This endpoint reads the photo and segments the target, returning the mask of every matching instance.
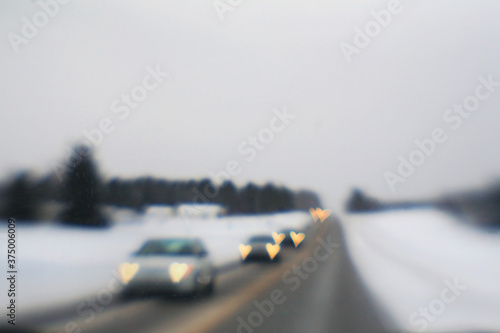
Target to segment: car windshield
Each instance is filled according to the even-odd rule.
[[[255,236],[250,239],[250,242],[269,242],[273,243],[274,241],[274,239],[272,237],[268,236]]]
[[[138,252],[137,255],[143,256],[144,255],[197,255],[202,252],[202,246],[197,242],[192,240],[180,239],[168,239],[164,240],[151,240],[145,243],[142,247]]]

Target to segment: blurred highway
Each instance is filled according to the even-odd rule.
[[[219,274],[215,293],[211,298],[188,299],[149,297],[127,301],[117,298],[95,317],[88,316],[72,318],[69,314],[74,312],[74,308],[65,316],[43,316],[23,319],[23,323],[29,323],[43,332],[105,332],[150,332],[154,333],[169,332],[242,332],[367,332],[382,331],[387,323],[366,292],[346,255],[346,248],[339,223],[331,218],[321,224],[317,224],[308,231],[304,245],[300,250],[283,248],[283,260],[279,263],[267,263],[238,264],[235,268]],[[299,273],[296,269],[297,265],[303,267]]]

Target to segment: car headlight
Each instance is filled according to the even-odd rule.
[[[175,262],[170,265],[169,269],[169,273],[171,280],[175,283],[179,283],[182,279],[186,279],[191,273],[193,269],[193,265],[191,264],[181,263]]]

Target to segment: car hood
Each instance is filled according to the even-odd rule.
[[[139,256],[131,258],[133,263],[139,264],[139,269],[158,268],[167,267],[171,265],[169,264],[175,263],[179,263],[191,264],[196,267],[200,262],[200,258],[192,256]]]
[[[266,247],[268,243],[273,244],[275,243],[267,242],[253,242],[249,244],[252,246],[253,251],[257,250],[262,251],[267,251],[266,248]]]

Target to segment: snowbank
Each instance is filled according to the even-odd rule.
[[[345,231],[349,252],[363,280],[384,309],[392,316],[398,327],[413,331],[465,331],[469,329],[500,331],[500,232],[493,233],[480,230],[459,222],[451,216],[439,211],[429,209],[386,212],[375,214],[346,215],[342,224]]]

